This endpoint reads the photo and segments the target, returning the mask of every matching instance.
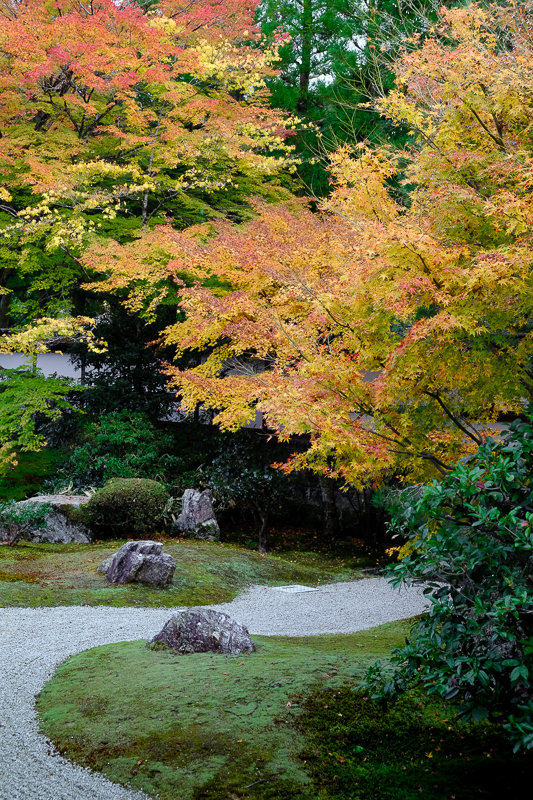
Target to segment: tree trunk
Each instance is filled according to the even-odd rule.
[[[0,328],[9,328],[9,321],[8,317],[9,307],[9,294],[2,294],[0,297]],[[7,269],[2,269],[0,272],[0,285],[5,287],[11,270]]]
[[[319,478],[320,493],[322,502],[323,520],[323,532],[326,537],[333,539],[337,538],[339,531],[339,520],[337,507],[335,499],[335,485],[333,481],[321,475]]]
[[[267,552],[266,546],[267,542],[267,536],[269,516],[268,508],[262,508],[254,504],[254,514],[259,522],[258,539],[258,552],[264,554]]]
[[[303,0],[301,39],[301,59],[299,75],[299,94],[297,104],[298,112],[304,114],[308,111],[309,93],[309,87],[311,72],[311,64],[313,33],[313,13],[312,0]]]

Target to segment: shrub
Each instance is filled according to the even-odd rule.
[[[529,422],[515,421],[500,442],[489,438],[473,456],[464,459],[442,481],[435,481],[421,492],[405,494],[403,508],[397,510],[392,525],[409,539],[406,554],[392,570],[393,584],[423,582],[430,585],[426,591],[431,602],[429,614],[413,629],[411,640],[393,655],[396,671],[393,679],[378,684],[380,693],[393,694],[413,683],[421,683],[428,693],[459,702],[461,716],[466,719],[502,718],[517,747],[533,748],[533,703],[531,699],[531,681],[533,670],[533,600],[531,590],[533,565],[533,428],[531,417]]]
[[[244,431],[223,438],[217,455],[209,466],[201,472],[201,476],[212,491],[218,509],[238,508],[250,512],[257,527],[259,551],[266,552],[266,538],[269,521],[273,511],[282,506],[289,494],[289,480],[286,475],[270,466],[276,452],[273,447],[268,447],[265,440]]]
[[[88,524],[95,532],[104,537],[142,535],[154,530],[162,523],[164,510],[170,496],[162,484],[154,480],[135,478],[113,479],[94,494],[85,506]]]
[[[46,447],[39,451],[20,452],[17,456],[17,464],[4,476],[0,478],[0,503],[9,500],[19,501],[41,493],[41,488],[45,482],[50,480],[61,454],[57,451]]]
[[[166,481],[170,474],[183,467],[183,460],[171,454],[174,448],[172,437],[156,428],[144,414],[123,410],[103,415],[100,419],[86,426],[82,441],[73,449],[65,463],[61,467],[56,485],[67,484],[77,490],[95,486],[102,486],[114,478],[153,478]]]

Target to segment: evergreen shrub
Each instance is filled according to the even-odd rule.
[[[370,678],[382,694],[394,694],[413,684],[421,684],[427,692],[458,703],[460,715],[465,719],[482,720],[488,718],[502,720],[517,749],[533,748],[533,472],[533,418],[530,411],[527,421],[515,420],[500,440],[488,438],[472,456],[465,458],[442,480],[433,482],[419,491],[406,493],[392,520],[392,528],[409,539],[392,571],[392,585],[423,583],[430,602],[429,613],[415,626],[407,645],[394,651],[392,660],[396,670],[392,679],[382,680],[378,668]]]
[[[160,482],[147,479],[134,478],[112,479],[94,494],[86,505],[87,522],[93,531],[104,538],[130,536],[134,537],[154,531],[163,521],[163,513],[170,496],[166,489]]]

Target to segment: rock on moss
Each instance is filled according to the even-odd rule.
[[[39,543],[91,543],[91,533],[88,527],[82,522],[82,514],[78,513],[81,506],[88,502],[89,497],[82,495],[40,495],[16,503],[21,507],[28,505],[48,505],[50,509],[46,516],[44,526],[32,528],[24,532],[23,539]]]
[[[186,489],[182,498],[182,512],[178,517],[175,524],[180,530],[192,534],[195,538],[213,541],[217,541],[220,537],[220,529],[214,513],[212,502],[211,494],[209,490],[200,491],[192,489]]]
[[[202,652],[210,652],[228,654],[237,654],[253,652],[255,647],[247,629],[226,614],[208,609],[196,609],[192,608],[178,613],[171,617],[160,632],[149,641],[148,646],[160,642],[181,654],[186,654]]]
[[[168,554],[162,552],[163,544],[149,540],[143,541],[131,541],[122,546],[114,555],[104,560],[98,570],[104,573],[111,583],[123,584],[129,582],[141,583],[158,586],[167,586],[171,583],[176,565],[173,558]]]

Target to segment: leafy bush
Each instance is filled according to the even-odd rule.
[[[129,536],[142,535],[154,530],[161,524],[165,507],[169,499],[169,494],[161,483],[149,479],[128,478],[112,480],[94,494],[85,506],[88,525],[101,536]]]
[[[533,663],[533,603],[531,591],[533,567],[533,427],[531,422],[515,421],[500,442],[489,438],[474,455],[465,459],[442,481],[434,481],[422,493],[405,494],[403,509],[397,511],[392,525],[409,537],[407,554],[392,570],[392,584],[424,582],[430,586],[426,591],[431,602],[430,613],[414,627],[410,641],[394,653],[395,673],[391,680],[382,680],[378,667],[371,681],[378,686],[380,694],[393,694],[413,683],[421,683],[429,693],[460,702],[460,715],[465,719],[502,718],[517,748],[533,748],[533,703],[530,698]]]
[[[0,368],[0,475],[8,474],[15,464],[17,452],[37,451],[46,444],[43,434],[37,430],[37,418],[52,420],[60,418],[64,409],[71,409],[72,405],[67,397],[77,390],[68,380],[44,376],[40,370],[21,367],[13,369]]]
[[[275,455],[272,447],[267,447],[265,441],[243,431],[225,437],[221,443],[219,453],[205,470],[201,471],[201,477],[211,489],[216,503],[219,509],[237,508],[252,515],[258,531],[258,549],[265,553],[267,528],[271,514],[283,503],[289,492],[289,482],[287,476],[270,465]]]
[[[58,451],[46,447],[39,451],[22,452],[17,455],[17,464],[11,468],[7,475],[0,477],[0,502],[10,500],[18,501],[39,494],[44,482],[48,483],[52,475],[61,455]]]
[[[9,501],[5,503],[0,503],[0,538],[5,539],[9,545],[13,545],[22,538],[30,529],[44,527],[47,515],[51,509],[50,505],[45,503],[39,504],[29,503],[21,506],[14,501]]]
[[[102,486],[113,478],[150,478],[165,481],[169,474],[183,467],[183,460],[171,454],[174,447],[172,436],[162,432],[155,427],[144,414],[124,410],[103,415],[100,419],[89,424],[85,429],[82,442],[75,447],[61,468],[56,485],[67,483],[75,489],[82,489],[92,486]]]

